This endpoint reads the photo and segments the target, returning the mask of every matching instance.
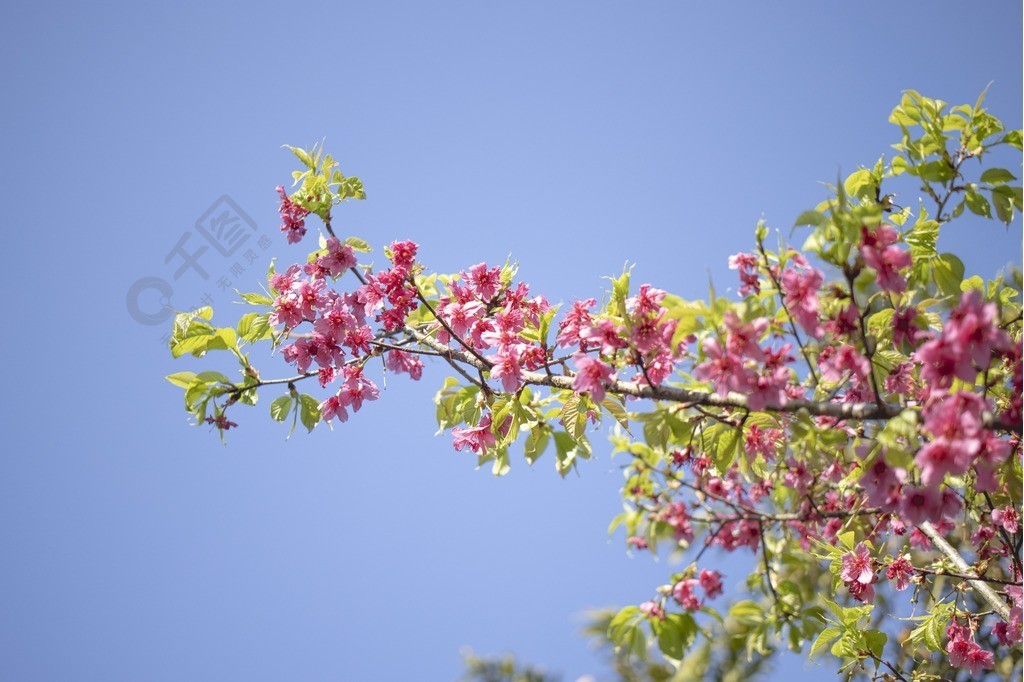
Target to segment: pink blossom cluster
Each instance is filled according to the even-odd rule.
[[[286,193],[283,186],[277,186],[276,190],[280,197],[279,213],[282,220],[281,231],[284,232],[289,243],[298,243],[306,233],[305,218],[310,211],[295,203]]]
[[[866,265],[876,271],[878,285],[882,290],[897,293],[905,292],[907,284],[905,278],[898,272],[911,266],[911,257],[909,252],[895,245],[898,239],[898,235],[891,225],[881,224],[873,229],[862,227],[862,236],[860,251]]]
[[[416,245],[410,242],[396,242],[390,246],[395,267],[367,277],[367,283],[353,292],[339,292],[328,286],[327,278],[337,278],[357,264],[353,249],[333,236],[326,240],[325,247],[303,266],[295,265],[270,277],[269,286],[276,295],[269,321],[271,325],[280,326],[295,340],[281,347],[282,357],[305,375],[315,363],[322,388],[338,379],[342,380],[338,392],[319,405],[324,421],[337,417],[341,422],[348,419],[347,407],[359,412],[364,401],[378,399],[380,389],[363,374],[360,360],[371,353],[374,334],[368,323],[370,315],[386,329],[397,318],[401,319],[417,305],[413,297],[416,290],[405,284],[415,257]],[[385,361],[388,369],[397,373],[407,373],[416,380],[422,375],[422,362],[410,353],[397,349],[389,350]],[[311,324],[309,332],[300,333],[297,328],[306,323]]]
[[[973,387],[979,372],[990,368],[994,354],[1011,353],[1016,349],[1011,339],[998,325],[998,313],[995,304],[985,302],[977,289],[964,294],[940,334],[924,342],[914,354],[914,358],[921,366],[921,377],[928,388],[922,413],[925,429],[931,436],[930,441],[919,450],[914,461],[921,472],[922,483],[930,488],[940,485],[947,475],[962,476],[972,467],[976,473],[978,490],[993,493],[997,487],[995,469],[1010,456],[1010,443],[984,427],[985,416],[993,411],[991,403],[978,393],[965,390],[950,392],[953,380],[958,379]]]
[[[689,611],[699,611],[703,606],[703,600],[699,598],[696,591],[698,587],[703,591],[706,599],[713,599],[723,593],[722,574],[716,570],[702,569],[696,578],[685,578],[673,584],[672,593],[675,600],[685,609]]]
[[[390,269],[386,269],[365,276],[365,283],[357,289],[356,296],[365,316],[372,316],[388,332],[396,331],[404,327],[406,317],[418,307],[417,290],[411,279],[418,245],[410,241],[396,241],[389,246],[388,253],[393,265]]]
[[[790,343],[776,348],[760,345],[760,340],[768,329],[769,324],[767,319],[759,317],[745,324],[734,311],[729,310],[724,314],[725,340],[724,347],[718,338],[709,337],[702,343],[706,360],[694,368],[694,376],[703,381],[709,381],[720,395],[736,392],[746,395],[750,410],[761,410],[768,406],[784,406],[790,397],[797,397],[802,392],[793,381],[794,375],[788,364],[793,362]]]
[[[437,308],[438,317],[446,324],[434,324],[437,340],[447,344],[456,343],[487,354],[486,359],[490,364],[489,377],[500,381],[504,392],[516,392],[523,384],[523,371],[540,369],[548,359],[545,349],[527,336],[527,325],[539,326],[541,316],[551,308],[542,296],[530,297],[528,284],[504,285],[501,278],[501,268],[479,263],[460,273],[460,278],[448,283],[448,293],[440,298]]]
[[[974,386],[978,373],[990,367],[994,353],[1013,352],[1014,345],[1008,335],[998,325],[998,310],[994,303],[985,303],[980,291],[972,290],[963,295],[940,334],[922,344],[913,357],[921,366],[921,379],[933,389],[933,394],[939,389],[948,389],[955,378]]]
[[[860,542],[854,550],[842,556],[842,566],[840,572],[840,577],[852,596],[860,601],[866,603],[874,600],[874,589],[873,584],[877,582],[877,576],[875,572],[875,562],[866,543]]]
[[[337,394],[328,398],[320,406],[323,420],[328,421],[336,416],[342,423],[348,420],[347,408],[351,407],[354,412],[358,412],[362,406],[363,402],[376,400],[379,396],[380,392],[377,386],[363,374],[361,365],[348,365],[343,368],[342,373],[344,379]]]
[[[983,650],[974,639],[974,634],[971,629],[954,622],[948,626],[946,631],[948,642],[946,647],[951,665],[956,668],[967,668],[974,677],[984,670],[991,670],[994,666],[994,653]]]
[[[760,285],[758,268],[759,261],[756,255],[745,253],[739,253],[729,257],[728,262],[729,269],[737,270],[741,285],[739,292],[741,296],[760,293]]]
[[[661,385],[671,375],[685,348],[685,341],[673,346],[673,338],[679,320],[669,318],[669,309],[662,304],[667,292],[643,283],[635,295],[625,300],[625,315],[621,322],[611,318],[594,319],[590,310],[597,304],[594,298],[573,302],[568,312],[560,323],[556,342],[559,347],[576,347],[578,351],[573,357],[577,370],[572,388],[581,393],[588,393],[597,403],[604,399],[606,387],[619,377],[613,366],[632,366],[638,369],[633,379],[639,384]],[[588,356],[596,350],[599,357]]]
[[[812,267],[800,253],[792,253],[789,262],[793,265],[782,271],[780,279],[784,302],[791,316],[811,337],[818,339],[824,335],[824,329],[819,318],[819,303],[818,292],[824,280],[823,272]]]
[[[1012,646],[1024,641],[1024,627],[1022,623],[1024,619],[1024,599],[1022,599],[1022,588],[1019,584],[1005,588],[1006,594],[1010,597],[1012,605],[1009,620],[1005,621],[1000,620],[993,628],[993,632],[1001,644],[1005,646]]]

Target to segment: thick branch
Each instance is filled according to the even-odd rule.
[[[747,397],[741,394],[731,392],[723,396],[716,393],[697,391],[669,386],[654,386],[616,380],[607,386],[607,392],[623,396],[715,407],[743,409],[750,410]],[[781,405],[764,407],[764,411],[794,413],[804,409],[813,416],[823,416],[837,419],[868,420],[885,420],[900,412],[903,408],[897,404],[853,403],[835,403],[819,402],[803,399],[792,399]],[[409,329],[417,341],[481,371],[488,371],[491,366],[458,349],[454,349],[415,329]],[[522,381],[527,384],[572,390],[573,377],[527,371],[522,371]],[[986,426],[1020,434],[1023,426],[1018,423],[1007,423],[989,416]]]
[[[918,527],[931,541],[964,575],[978,575],[955,548],[946,541],[930,522],[926,521],[918,526]],[[971,586],[993,609],[1004,621],[1009,621],[1010,617],[1009,607],[987,583],[980,579],[974,578],[967,580]]]

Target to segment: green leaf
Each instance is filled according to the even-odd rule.
[[[826,225],[829,223],[828,217],[817,211],[812,210],[808,210],[803,212],[799,215],[794,223],[794,227],[805,226],[813,226],[818,227]]]
[[[628,421],[628,415],[623,404],[619,398],[610,395],[606,395],[605,399],[600,403],[622,427],[628,431],[629,424]]]
[[[270,412],[273,419],[281,423],[286,419],[292,408],[293,400],[290,394],[286,394],[274,400],[270,406]]]
[[[985,290],[985,285],[983,279],[979,276],[975,275],[966,279],[961,282],[961,291],[965,292],[973,290],[977,290],[984,294]]]
[[[973,213],[982,217],[991,218],[992,216],[989,202],[984,196],[976,192],[970,191],[966,192],[965,201],[968,209]]]
[[[544,453],[551,439],[550,433],[547,428],[541,426],[537,426],[530,430],[524,445],[524,456],[531,465]]]
[[[836,627],[826,627],[818,636],[814,642],[810,652],[810,657],[813,658],[823,649],[828,646],[831,641],[842,634],[842,630]]]
[[[868,648],[876,657],[881,658],[887,639],[887,635],[883,632],[876,630],[866,630],[863,635]]]
[[[652,620],[652,629],[656,635],[659,649],[665,657],[675,663],[681,661],[686,651],[692,643],[697,633],[697,627],[694,619],[689,613],[673,613],[667,615],[665,620]]]
[[[254,305],[264,305],[269,306],[273,305],[274,299],[264,294],[255,292],[245,293],[236,291],[236,293],[248,303]]]
[[[370,245],[364,240],[357,237],[348,237],[342,243],[349,246],[355,251],[362,252],[368,252],[372,251]]]
[[[302,394],[299,396],[300,410],[300,420],[310,433],[321,419],[321,414],[319,406],[319,402],[314,396],[307,394]]]
[[[272,337],[272,328],[269,321],[269,313],[248,313],[240,319],[236,330],[239,338],[249,343],[254,343],[263,339]]]
[[[313,159],[308,152],[301,148],[285,145],[299,160],[311,170],[315,169],[316,165]]]
[[[560,421],[571,438],[575,441],[579,441],[584,434],[587,420],[585,411],[581,413],[581,396],[578,394],[573,394],[570,398],[565,401],[561,412]]]
[[[734,427],[721,423],[716,423],[704,430],[705,441],[704,448],[711,457],[717,470],[724,474],[735,460],[738,454],[742,440],[742,433]]]
[[[168,375],[165,378],[171,383],[179,387],[187,389],[192,382],[196,379],[196,375],[194,372],[179,372]]]
[[[737,602],[729,609],[728,616],[746,625],[757,625],[764,621],[764,609],[758,604],[750,600],[742,600]]]
[[[992,185],[1000,185],[1018,179],[1009,170],[998,168],[990,168],[983,172],[980,177],[980,181]]]
[[[499,477],[506,475],[510,470],[510,466],[508,450],[503,448],[498,451],[498,454],[494,461],[492,468],[492,475]]]
[[[946,253],[939,256],[933,260],[933,273],[937,287],[941,293],[950,296],[959,296],[961,283],[964,275],[964,265],[960,259],[954,255]]]
[[[1024,197],[1022,197],[1022,188],[1018,186],[1013,186],[1001,185],[992,188],[991,193],[992,201],[995,206],[997,216],[1003,223],[1008,225],[1013,221],[1014,209],[1021,210],[1024,203]]]

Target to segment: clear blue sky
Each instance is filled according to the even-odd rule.
[[[188,428],[179,391],[161,379],[195,364],[172,361],[159,340],[165,328],[141,326],[126,311],[126,292],[141,276],[174,277],[165,257],[218,197],[229,194],[246,213],[274,244],[238,275],[229,275],[236,258],[207,251],[208,283],[189,270],[175,285],[175,304],[186,307],[208,292],[222,322],[239,312],[214,282],[225,275],[241,290],[254,290],[271,253],[284,261],[303,257],[278,237],[273,186],[288,182],[293,160],[279,146],[326,139],[346,172],[362,176],[370,199],[337,212],[339,228],[380,246],[398,237],[418,240],[426,264],[443,272],[515,254],[524,278],[555,302],[600,293],[603,276],[635,261],[637,277],[690,298],[704,293],[710,272],[720,291],[735,284],[725,258],[749,245],[758,217],[783,230],[825,195],[819,182],[873,161],[896,139],[886,115],[905,87],[956,102],[972,101],[990,80],[990,109],[1015,127],[1021,124],[1021,3],[963,3],[695,3],[643,2],[102,3],[5,3],[0,15],[5,256],[8,306],[2,352],[4,444],[0,461],[0,676],[8,680],[447,680],[458,675],[462,645],[483,653],[511,651],[573,679],[602,668],[577,631],[585,608],[641,602],[672,569],[607,541],[606,524],[619,510],[620,477],[603,438],[581,476],[559,480],[549,458],[496,481],[434,433],[431,397],[446,373],[432,365],[420,386],[393,379],[383,399],[340,428],[291,438],[268,418],[269,390],[224,448],[207,429]],[[965,252],[969,270],[987,274],[1020,255],[1020,222],[1008,232],[988,222],[943,235],[945,246]],[[784,668],[789,679],[820,677],[794,661]]]

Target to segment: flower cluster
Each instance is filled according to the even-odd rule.
[[[873,584],[877,582],[877,576],[875,572],[874,561],[867,545],[862,542],[853,551],[843,555],[840,576],[851,595],[860,601],[866,603],[873,601],[874,597],[874,591]]]
[[[279,213],[282,220],[281,231],[284,232],[289,243],[299,243],[306,233],[305,218],[310,211],[294,202],[286,193],[283,186],[277,186],[276,190],[280,197]]]
[[[723,315],[726,338],[724,346],[716,337],[708,337],[702,345],[707,360],[694,368],[694,376],[701,380],[711,382],[717,392],[723,396],[732,391],[746,395],[749,409],[760,410],[770,405],[777,407],[785,405],[789,397],[798,397],[800,388],[793,382],[794,374],[788,365],[793,361],[790,343],[774,348],[758,344],[770,326],[766,318],[757,318],[748,323],[742,322],[737,314],[730,310]]]
[[[876,271],[878,286],[885,291],[900,293],[906,290],[906,281],[898,272],[911,266],[911,257],[909,252],[896,246],[898,235],[892,227],[886,224],[882,224],[873,229],[863,226],[860,251],[866,265]]]
[[[984,670],[991,670],[994,666],[994,653],[982,649],[975,640],[973,632],[966,626],[959,625],[954,622],[948,626],[946,632],[948,640],[946,649],[949,654],[949,660],[951,665],[956,668],[967,668],[973,677],[979,674]]]
[[[707,599],[713,599],[723,593],[722,574],[716,570],[701,569],[697,577],[684,578],[676,582],[672,588],[672,596],[683,608],[689,611],[698,611],[704,606],[703,602],[695,592],[698,587],[703,591]]]

